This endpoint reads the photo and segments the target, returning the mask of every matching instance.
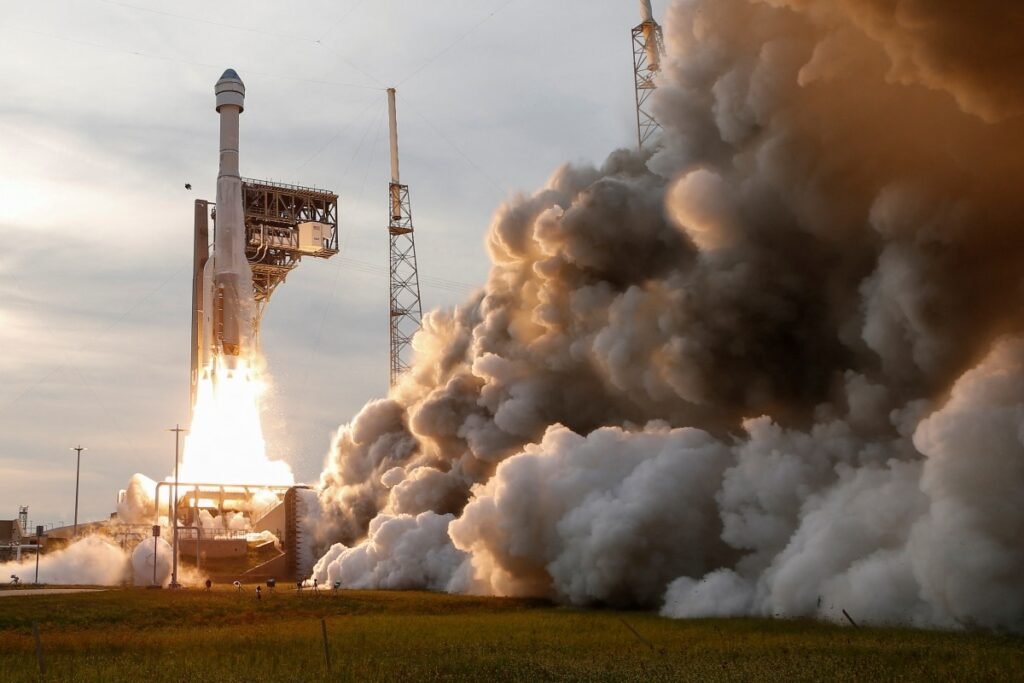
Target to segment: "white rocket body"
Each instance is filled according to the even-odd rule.
[[[239,169],[239,119],[244,107],[245,86],[234,69],[227,69],[215,86],[216,108],[220,118],[220,148],[216,198],[216,218],[213,256],[208,265],[209,301],[207,308],[211,314],[210,341],[215,358],[224,358],[229,364],[252,347],[254,306],[251,270],[245,255],[245,233],[242,200],[242,185]]]
[[[660,71],[660,55],[657,37],[657,25],[653,17],[653,13],[651,0],[640,0],[641,24],[646,44],[648,67],[649,71],[654,72]]]

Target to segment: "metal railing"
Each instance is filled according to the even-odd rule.
[[[186,527],[178,526],[178,536],[179,542],[186,541],[227,540],[243,540],[247,539],[248,534],[252,533],[251,530],[219,529],[207,528]]]
[[[313,187],[302,186],[275,181],[254,179],[250,178],[242,178],[242,183],[257,187],[262,186],[314,194],[329,196],[337,198],[336,193],[326,189],[321,189]]]

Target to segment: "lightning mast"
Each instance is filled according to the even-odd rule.
[[[389,186],[390,286],[390,385],[394,386],[400,377],[409,367],[409,350],[412,338],[421,326],[422,312],[411,209],[408,186],[401,184],[400,176],[395,88],[389,88],[387,92],[389,117],[391,161],[391,181]]]
[[[663,39],[662,28],[654,19],[650,0],[640,0],[641,23],[632,29],[636,102],[638,129],[638,145],[641,151],[662,128],[649,108],[649,100],[656,88],[655,79],[661,68],[661,56],[663,52]]]

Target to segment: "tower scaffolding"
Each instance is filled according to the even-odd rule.
[[[661,59],[664,49],[662,28],[654,19],[650,0],[640,0],[641,23],[632,29],[632,37],[638,134],[638,147],[642,150],[662,128],[650,110],[649,101],[656,88],[655,79],[661,68]]]
[[[389,185],[389,236],[390,240],[389,263],[390,282],[389,303],[390,335],[390,386],[396,385],[400,376],[410,368],[409,358],[412,338],[420,328],[422,320],[422,310],[411,208],[408,186],[401,184],[399,161],[396,104],[396,90],[390,87],[387,91],[388,101],[391,156],[391,181]]]

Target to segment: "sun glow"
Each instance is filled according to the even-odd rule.
[[[185,440],[184,452],[179,475],[180,481],[194,483],[294,485],[294,476],[287,463],[268,459],[260,416],[260,401],[267,388],[257,364],[249,360],[238,359],[233,368],[220,358],[204,371],[198,385],[191,429]]]

